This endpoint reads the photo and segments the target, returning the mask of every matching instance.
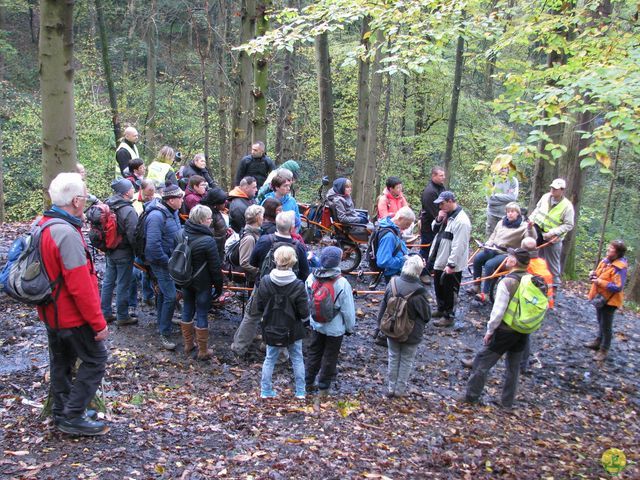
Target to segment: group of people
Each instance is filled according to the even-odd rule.
[[[239,265],[252,291],[230,348],[239,360],[246,357],[259,329],[266,348],[260,395],[266,399],[277,395],[271,378],[278,358],[289,358],[293,367],[296,398],[303,398],[310,392],[328,393],[335,376],[343,338],[355,332],[356,315],[351,285],[339,272],[343,251],[332,245],[312,254],[299,234],[300,214],[290,191],[300,169],[296,162],[277,168],[264,153],[264,144],[257,142],[240,164],[234,189],[227,193],[218,188],[198,155],[178,174],[171,169],[152,167],[156,161],[169,166],[177,156],[172,148],[164,146],[158,158],[146,168],[137,155],[137,132],[130,127],[115,154],[120,175],[112,184],[113,195],[105,201],[116,216],[122,239],[118,247],[108,250],[102,287],[99,291],[96,272],[81,229],[89,191],[79,173],[60,173],[48,188],[53,205],[42,218],[61,218],[68,223],[47,228],[42,239],[43,263],[51,278],[61,278],[54,291],[55,303],[38,308],[41,319],[46,323],[49,338],[54,422],[64,432],[81,435],[101,435],[109,428],[86,409],[104,374],[107,355],[104,343],[111,320],[123,327],[137,322],[138,285],[142,286],[142,301],[154,306],[162,347],[171,351],[178,345],[172,335],[173,323],[179,324],[185,353],[201,360],[210,359],[208,318],[213,299],[223,292],[224,241],[234,231],[239,235]],[[439,328],[453,325],[462,272],[468,265],[471,222],[454,193],[444,188],[445,171],[436,166],[422,195],[422,254],[410,253],[402,235],[417,219],[403,194],[400,178],[390,177],[377,203],[378,214],[376,263],[388,281],[378,317],[381,321],[397,297],[406,298],[406,315],[414,325],[405,339],[388,336],[388,397],[405,396],[415,356],[426,325],[433,316]],[[513,405],[520,363],[530,348],[529,336],[509,327],[509,308],[523,272],[539,259],[548,261],[547,283],[553,288],[559,285],[559,252],[563,235],[573,227],[573,208],[564,195],[564,180],[556,178],[528,220],[524,219],[517,201],[517,184],[502,177],[489,197],[488,208],[496,212],[496,202],[504,201],[504,209],[474,267],[474,279],[485,278],[503,254],[507,269],[512,271],[498,286],[482,350],[476,355],[464,401],[478,402],[489,370],[506,352],[508,365],[502,402],[505,407]],[[610,347],[613,313],[621,304],[626,272],[625,247],[622,242],[612,242],[605,258],[591,275],[591,296],[598,312],[599,334],[589,345],[602,360]],[[174,319],[178,290],[169,272],[169,261],[178,243],[186,237],[191,249],[193,279],[181,287],[182,307],[180,319]],[[354,208],[349,179],[336,179],[328,196],[340,222],[362,224],[369,219]],[[428,285],[433,284],[437,308],[431,313]],[[135,250],[140,229],[145,233],[143,253]],[[303,353],[306,325],[311,331],[311,339]],[[82,361],[73,379],[71,367],[79,357]],[[111,307],[115,289],[115,316]],[[133,264],[144,265],[145,274]],[[149,285],[153,278],[157,293]],[[476,294],[484,292],[484,282]],[[500,171],[509,177],[510,169]],[[255,200],[262,194],[261,206]]]

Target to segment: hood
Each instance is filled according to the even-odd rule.
[[[167,207],[163,204],[161,199],[155,198],[145,204],[145,212],[150,212],[154,210],[158,210],[162,212],[166,217],[170,217],[171,213]]]
[[[126,205],[131,205],[132,201],[133,200],[127,200],[125,199],[121,196],[117,194],[114,195],[106,199],[105,202],[110,207],[114,207],[114,208]]]
[[[329,268],[328,269],[322,268],[318,268],[313,271],[314,278],[322,279],[333,278],[338,276],[342,273],[339,267]]]
[[[231,198],[240,198],[249,199],[248,195],[242,190],[241,191],[240,187],[236,186],[228,193],[228,197]]]
[[[189,186],[188,185],[185,191],[185,197],[190,194],[192,195],[196,195],[202,197],[202,195],[201,195],[196,192]]]
[[[604,260],[613,265],[616,269],[620,270],[627,269],[628,267],[628,262],[626,258],[622,257],[617,259],[612,262],[607,261],[609,260]]]
[[[388,189],[388,188],[385,188],[383,192],[383,195],[390,199],[399,199],[404,197],[403,193],[399,193],[401,194],[397,196],[394,196]]]
[[[265,199],[269,198],[273,198],[279,201],[280,201],[280,203],[284,205],[290,197],[290,194],[287,194],[280,199],[277,199],[275,192],[269,192],[269,193],[265,195]]]
[[[184,226],[184,231],[187,236],[192,235],[201,235],[214,236],[208,226],[193,223],[188,219]]]
[[[284,162],[280,167],[288,170],[292,172],[294,176],[294,178],[298,178],[300,170],[300,166],[299,165],[296,161],[292,160],[287,160],[289,161]]]
[[[341,195],[332,188],[327,191],[326,198],[329,202],[330,201],[335,197]]]
[[[399,232],[399,228],[391,219],[391,217],[387,217],[381,220],[380,219],[379,225],[381,228],[384,227],[389,227],[393,228],[396,232]]]
[[[282,270],[274,269],[270,272],[269,276],[271,280],[275,285],[280,286],[285,286],[295,281],[297,277],[295,273],[291,270]]]
[[[332,188],[335,192],[341,195],[344,195],[347,179],[343,177],[339,178],[337,178],[333,183]]]
[[[215,187],[208,190],[206,194],[202,199],[200,203],[207,206],[211,206],[223,204],[227,199],[227,193],[219,187]]]

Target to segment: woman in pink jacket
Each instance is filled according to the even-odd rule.
[[[382,194],[378,199],[377,205],[378,217],[379,220],[383,219],[389,216],[393,217],[398,210],[403,207],[409,205],[403,194],[403,187],[401,179],[396,176],[392,176],[386,179],[386,187]]]

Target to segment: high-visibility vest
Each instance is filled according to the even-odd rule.
[[[119,150],[123,148],[128,151],[130,155],[130,159],[139,158],[139,154],[136,146],[134,144],[133,148],[127,143],[123,141],[116,150],[116,155]],[[116,160],[115,169],[116,177],[122,176],[118,162]]]
[[[541,325],[548,307],[548,300],[544,292],[533,283],[531,274],[525,274],[521,278],[516,292],[508,304],[507,309],[502,319],[503,322],[519,333],[528,334],[533,332],[539,329]]]
[[[158,186],[164,186],[166,177],[168,173],[171,169],[171,165],[161,162],[157,161],[153,161],[149,166],[147,170],[147,174],[146,178],[152,180]]]
[[[543,232],[546,232],[561,225],[562,223],[561,217],[566,209],[570,204],[570,202],[565,196],[561,201],[549,209],[549,202],[544,202],[539,209],[536,209],[534,217],[532,219],[533,223],[537,224]]]

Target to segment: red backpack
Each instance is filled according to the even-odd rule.
[[[335,283],[342,275],[337,276],[329,279],[320,279],[314,278],[311,288],[310,302],[312,309],[311,315],[314,321],[318,323],[327,323],[332,321],[339,311],[335,304],[341,292],[336,297],[335,288]]]
[[[104,252],[114,250],[121,243],[123,239],[118,227],[116,214],[117,208],[113,210],[105,203],[99,203],[91,206],[86,213],[86,217],[90,227],[88,236],[92,246]]]

